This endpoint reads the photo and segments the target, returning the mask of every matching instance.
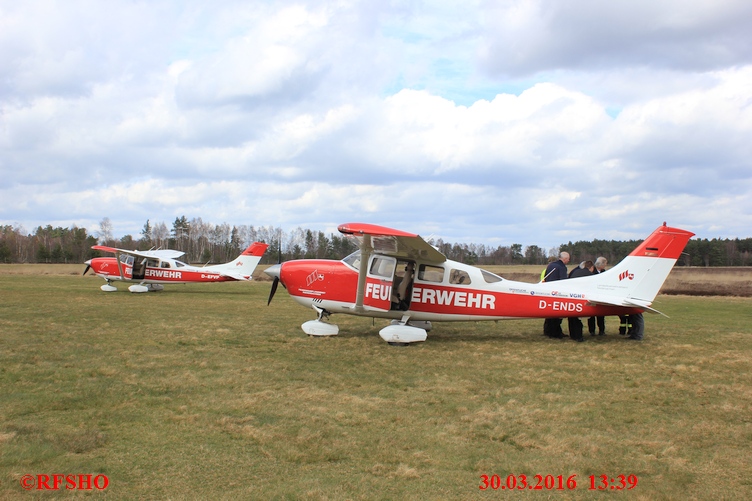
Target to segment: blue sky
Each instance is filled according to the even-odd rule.
[[[664,221],[706,237],[752,237],[752,4],[746,1],[567,1],[386,2],[188,1],[0,1],[0,222],[32,231],[37,225],[82,226],[95,232],[101,219],[110,218],[115,235],[138,234],[146,221],[171,223],[180,215],[209,222],[335,231],[340,222],[365,221],[459,242],[537,245],[547,249],[570,240],[642,238]]]

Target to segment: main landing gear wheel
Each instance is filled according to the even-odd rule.
[[[409,325],[409,316],[405,315],[399,323],[393,323],[379,331],[380,337],[389,344],[393,346],[405,346],[411,343],[425,341],[427,337],[426,329]]]

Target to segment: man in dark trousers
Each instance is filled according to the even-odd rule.
[[[598,335],[605,335],[605,317],[601,316],[594,317],[588,317],[588,329],[591,336],[594,336],[596,331],[596,323],[598,328]],[[594,264],[595,269],[593,274],[598,274],[604,272],[607,265],[607,259],[601,256],[597,258]]]
[[[566,266],[570,259],[570,255],[566,252],[561,252],[558,260],[548,264],[546,269],[543,282],[549,282],[566,279],[568,278],[568,272]],[[561,326],[562,318],[547,318],[544,322],[544,335],[554,338],[563,338],[564,336]]]
[[[571,338],[576,341],[581,342],[585,340],[583,336],[583,324],[579,317],[569,317],[568,319],[569,333]],[[594,274],[594,266],[593,262],[588,260],[582,263],[571,271],[568,278],[572,279],[580,277],[589,276]]]

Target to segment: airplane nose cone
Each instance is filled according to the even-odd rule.
[[[277,264],[269,267],[265,270],[264,269],[264,273],[276,279],[280,279],[281,268],[281,264]]]

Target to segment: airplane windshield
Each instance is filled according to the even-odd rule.
[[[485,270],[481,269],[482,274],[484,279],[487,283],[494,283],[502,281],[503,279],[497,275],[494,274]]]
[[[359,249],[342,260],[344,263],[350,266],[356,270],[359,270],[360,266],[360,262],[361,254]]]

